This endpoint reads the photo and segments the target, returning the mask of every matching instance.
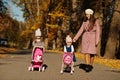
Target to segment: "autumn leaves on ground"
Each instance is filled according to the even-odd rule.
[[[95,62],[101,64],[111,67],[111,70],[113,68],[120,69],[120,60],[116,59],[105,59],[97,56],[95,59]],[[2,58],[7,57],[8,54],[13,52],[17,51],[17,49],[13,48],[8,48],[0,47],[0,58]],[[75,53],[77,58],[82,59],[84,59],[84,56],[83,55],[76,52],[77,53]],[[47,50],[46,52],[50,52],[61,53],[62,55],[62,52],[61,51],[53,50],[55,51],[51,50]],[[5,53],[9,53],[7,54]]]

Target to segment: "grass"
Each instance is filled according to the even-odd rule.
[[[12,48],[0,47],[0,59],[2,57],[6,57],[8,55],[5,53],[9,53],[8,54],[17,50],[14,48]]]

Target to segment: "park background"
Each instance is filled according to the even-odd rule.
[[[40,28],[45,42],[46,50],[59,51],[63,51],[63,46],[65,43],[65,34],[68,33],[73,37],[77,32],[82,22],[84,14],[84,10],[88,8],[89,8],[93,9],[95,13],[95,17],[99,20],[100,24],[101,34],[101,39],[98,47],[97,56],[97,61],[104,64],[109,65],[113,67],[120,68],[120,60],[119,62],[120,56],[120,6],[120,1],[118,0],[67,0],[19,0],[0,0],[0,51],[0,55],[1,57],[5,57],[7,55],[3,53],[10,53],[17,50],[23,50],[32,49],[32,42],[35,37],[34,33],[37,28]],[[80,53],[81,49],[81,38],[76,42],[78,43],[72,43],[74,44],[76,53]]]

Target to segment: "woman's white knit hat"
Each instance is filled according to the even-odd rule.
[[[41,31],[39,27],[35,32],[35,35],[36,37],[41,36]]]
[[[85,12],[86,14],[90,14],[93,15],[94,11],[91,9],[86,9]]]
[[[66,39],[66,44],[68,42],[72,42],[72,38],[69,36],[67,36]]]

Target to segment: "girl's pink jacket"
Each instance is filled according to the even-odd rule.
[[[82,35],[82,47],[81,52],[83,53],[96,54],[96,46],[98,43],[100,39],[100,27],[97,19],[95,23],[95,24],[92,30],[88,31],[87,32],[89,21],[85,22],[83,22],[81,27],[78,32],[73,39],[76,40]]]

